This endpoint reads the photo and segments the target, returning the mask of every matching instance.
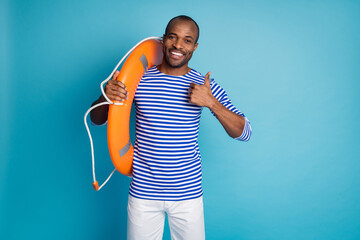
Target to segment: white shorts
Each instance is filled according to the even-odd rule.
[[[164,226],[165,212],[168,216],[168,220],[171,234],[171,239],[176,240],[184,239],[185,240],[200,240],[205,239],[205,233],[203,207],[203,199],[200,197],[195,199],[179,201],[163,201],[139,199],[129,195],[128,203],[127,238],[129,240],[158,240],[162,239]]]

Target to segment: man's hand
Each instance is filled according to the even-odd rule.
[[[206,107],[210,108],[213,105],[214,101],[217,101],[215,97],[212,94],[210,86],[210,76],[211,72],[208,72],[205,77],[204,85],[200,85],[193,83],[190,84],[189,93],[190,98],[190,102],[199,106]]]
[[[105,93],[109,99],[113,101],[113,100],[122,101],[126,99],[127,99],[128,93],[125,85],[121,82],[116,80],[117,76],[119,75],[119,71],[116,71],[113,75],[112,79],[109,81],[105,87]]]

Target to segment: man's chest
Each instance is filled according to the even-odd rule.
[[[201,107],[195,105],[189,102],[189,93],[190,81],[175,81],[167,79],[160,79],[142,79],[140,82],[135,94],[134,98],[136,106],[137,114],[157,115],[167,117],[176,117],[191,118],[198,117],[201,111]]]

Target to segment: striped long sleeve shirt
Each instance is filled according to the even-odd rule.
[[[172,76],[164,74],[154,66],[145,73],[138,86],[134,99],[136,110],[136,134],[133,164],[133,176],[130,188],[130,193],[133,197],[152,200],[184,200],[200,197],[203,193],[201,183],[202,175],[201,158],[198,143],[198,138],[200,119],[202,108],[189,102],[188,90],[191,82],[203,85],[205,77],[193,69],[184,76]],[[245,117],[245,125],[242,135],[235,139],[248,142],[251,134],[250,124],[245,115],[235,108],[232,104],[226,93],[215,81],[211,80],[210,84],[213,95],[227,108],[233,112]]]

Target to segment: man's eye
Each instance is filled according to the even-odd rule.
[[[184,41],[187,43],[192,43],[192,41],[187,39]]]

